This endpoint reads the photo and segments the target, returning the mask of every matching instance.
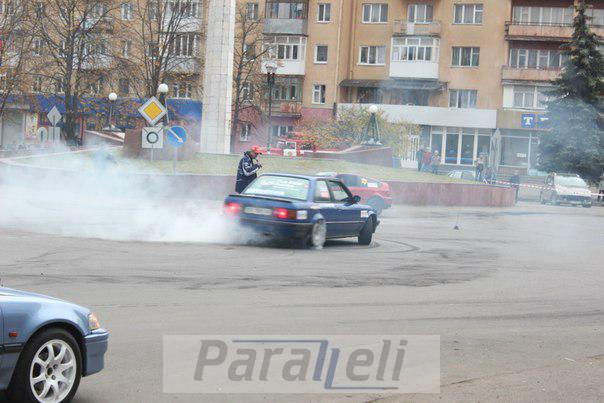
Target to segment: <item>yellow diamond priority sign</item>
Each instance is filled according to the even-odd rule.
[[[167,111],[163,104],[155,97],[152,97],[139,108],[139,112],[146,120],[149,124],[153,126],[157,123],[166,115]]]

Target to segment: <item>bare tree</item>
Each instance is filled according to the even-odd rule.
[[[106,71],[111,67],[111,59],[108,49],[108,38],[113,26],[112,12],[119,7],[120,0],[47,0],[37,3],[35,17],[30,19],[29,29],[35,36],[34,42],[40,41],[39,61],[34,79],[34,90],[42,92],[62,93],[65,110],[63,133],[69,145],[77,142],[76,123],[82,112],[81,107],[82,96],[88,91],[97,92],[101,89]]]
[[[28,19],[31,11],[32,2],[28,0],[10,1],[3,4],[4,9],[0,16],[0,116],[2,116],[8,101],[13,96],[20,95],[26,88],[28,81],[28,75],[29,71],[27,61],[31,51],[33,36],[29,30],[25,29],[25,23]]]
[[[126,3],[133,17],[122,22],[119,51],[115,56],[119,69],[132,79],[133,89],[139,97],[150,97],[156,95],[158,86],[167,81],[183,83],[191,88],[185,92],[199,92],[198,80],[194,80],[202,69],[202,60],[200,56],[200,45],[203,34],[201,20],[202,7],[198,0],[150,0],[133,0]]]
[[[270,49],[264,44],[263,30],[263,22],[257,14],[258,9],[252,5],[249,9],[247,4],[239,4],[236,11],[236,32],[235,37],[234,60],[233,95],[231,137],[231,151],[234,150],[235,139],[242,125],[255,123],[248,118],[252,115],[262,115],[261,100],[267,90],[261,72],[261,62]]]

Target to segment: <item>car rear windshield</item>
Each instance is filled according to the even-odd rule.
[[[243,193],[249,195],[255,195],[268,196],[298,200],[307,200],[309,188],[309,179],[280,176],[268,176],[261,176],[248,186]]]
[[[556,176],[555,178],[555,182],[557,185],[569,187],[587,187],[587,185],[584,180],[578,177],[572,177]]]

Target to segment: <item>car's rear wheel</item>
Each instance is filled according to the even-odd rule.
[[[326,224],[324,220],[319,220],[313,224],[313,225],[308,238],[305,242],[307,246],[309,246],[315,249],[322,249],[325,243],[327,230],[326,229]]]
[[[80,349],[78,343],[70,333],[60,328],[49,328],[34,336],[26,345],[21,354],[8,390],[8,395],[11,401],[42,403],[52,402],[63,403],[71,401],[78,388],[82,371],[82,361]]]
[[[367,204],[375,211],[377,216],[381,215],[385,205],[384,200],[379,197],[373,197],[368,200]]]
[[[358,237],[358,243],[361,245],[370,245],[372,241],[372,238],[374,230],[374,226],[373,219],[369,218],[364,225]]]

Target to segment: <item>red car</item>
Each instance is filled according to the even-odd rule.
[[[377,215],[380,215],[383,210],[392,207],[392,199],[389,186],[386,182],[379,181],[354,174],[348,174],[331,172],[327,173],[324,172],[317,174],[321,176],[331,176],[340,179],[349,189],[353,194],[361,197],[361,203],[369,205],[373,208]]]

